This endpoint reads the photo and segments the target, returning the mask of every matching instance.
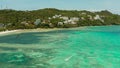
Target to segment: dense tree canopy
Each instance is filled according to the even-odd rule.
[[[3,30],[21,29],[25,29],[38,28],[48,28],[52,26],[53,28],[56,27],[60,27],[58,28],[63,27],[61,28],[65,27],[69,27],[84,26],[88,26],[103,25],[119,25],[120,23],[120,15],[114,14],[113,14],[110,12],[106,10],[99,12],[91,12],[83,10],[84,11],[71,10],[67,11],[69,10],[60,10],[51,8],[48,8],[44,9],[29,11],[20,11],[8,9],[0,10],[0,31]],[[63,26],[58,26],[58,22],[62,22],[65,20],[58,18],[51,18],[55,15],[61,15],[65,17],[71,18],[72,17],[76,17],[80,19],[81,20],[77,21],[77,24],[64,24],[63,22]],[[99,17],[98,20],[93,20],[96,15],[99,15],[100,16],[102,20],[100,21]],[[104,22],[101,21],[104,20]],[[36,25],[37,23],[37,27]]]

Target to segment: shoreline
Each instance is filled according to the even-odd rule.
[[[78,27],[68,28],[43,28],[29,29],[20,29],[12,30],[0,31],[0,36],[3,35],[10,34],[16,32],[14,33],[19,33],[32,32],[45,32],[57,30],[70,30],[78,28],[83,29],[87,27],[89,27],[87,26],[80,26],[82,27]],[[109,26],[117,26],[115,25],[106,25]],[[90,27],[99,27],[97,26],[89,26]]]
[[[80,26],[82,27],[78,27],[68,28],[43,28],[29,29],[20,29],[12,30],[0,31],[0,36],[3,35],[5,35],[10,34],[16,32],[14,33],[19,33],[32,32],[45,32],[59,30],[68,30],[77,29],[75,28],[79,29],[77,28],[83,29],[87,27],[100,27],[98,26]],[[115,25],[106,25],[109,26],[117,26]]]
[[[21,30],[8,30],[6,31],[1,31],[0,34],[1,35],[9,33],[17,32]]]
[[[57,30],[62,30],[64,28],[39,28],[35,29],[24,29],[12,30],[1,31],[0,34],[1,35],[5,35],[15,33],[19,33],[32,32],[45,32]]]
[[[45,32],[58,30],[70,30],[78,28],[82,29],[86,27],[84,26],[85,27],[81,27],[69,28],[43,28],[31,29],[24,29],[12,30],[2,31],[1,30],[0,35],[4,35],[14,33],[19,33],[32,32]]]

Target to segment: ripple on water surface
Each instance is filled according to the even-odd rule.
[[[78,28],[72,29],[66,30],[68,29],[63,30],[59,30],[46,32],[26,32],[22,33],[12,34],[1,36],[0,37],[0,67],[5,68],[120,68],[120,38],[120,26],[99,26],[95,27],[87,27],[83,29]]]

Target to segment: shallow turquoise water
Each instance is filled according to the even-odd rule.
[[[33,32],[16,34],[12,34],[1,36],[0,37],[0,67],[3,68],[120,68],[120,26],[98,26],[94,27],[86,27],[83,29],[79,28],[69,29],[59,30],[47,32]]]

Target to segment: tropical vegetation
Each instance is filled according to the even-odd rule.
[[[119,25],[120,23],[120,15],[116,14],[112,14],[112,13],[106,10],[98,12],[92,12],[84,10],[83,11],[73,10],[60,10],[52,8],[48,8],[44,9],[28,11],[15,10],[9,9],[0,10],[0,31],[6,30],[21,29],[25,29],[42,28],[67,28],[71,27],[88,26],[93,26],[110,25]]]

